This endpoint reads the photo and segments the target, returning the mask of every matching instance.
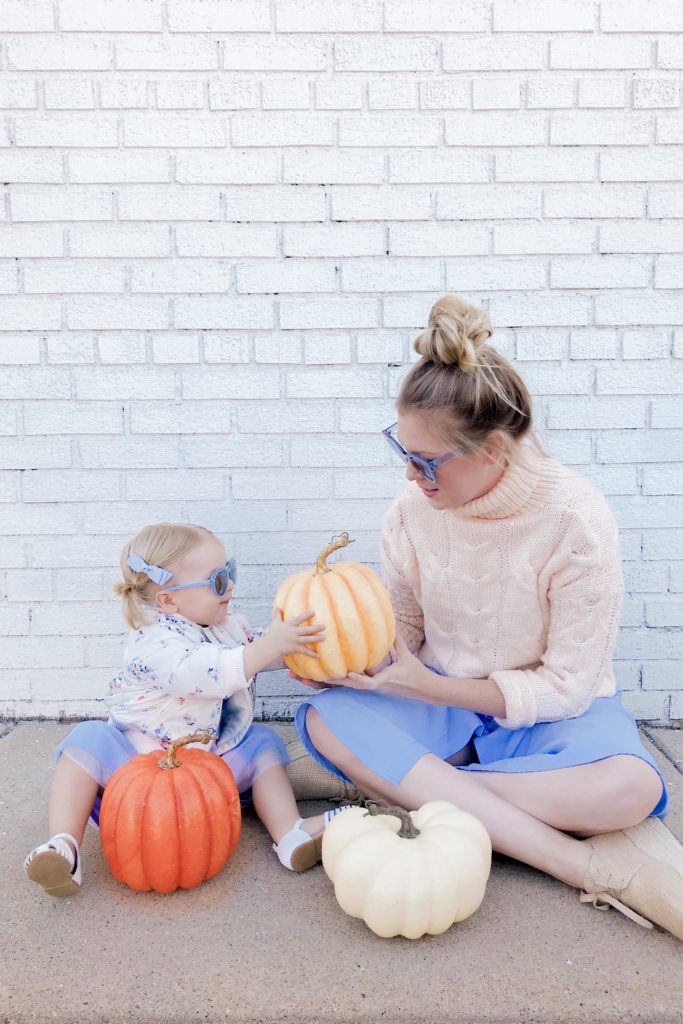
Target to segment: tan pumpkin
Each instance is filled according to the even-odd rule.
[[[326,628],[325,640],[310,647],[321,655],[319,659],[300,654],[288,654],[284,659],[288,668],[300,677],[322,682],[343,678],[350,672],[363,672],[378,665],[391,649],[395,639],[395,619],[388,593],[376,573],[368,566],[355,562],[340,562],[330,566],[326,560],[330,554],[350,543],[348,533],[344,533],[321,552],[317,559],[315,568],[292,575],[282,583],[276,594],[274,605],[287,620],[313,609],[314,617],[311,621],[324,624]]]

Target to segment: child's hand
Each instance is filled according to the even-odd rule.
[[[320,654],[309,649],[308,644],[322,642],[325,637],[325,627],[319,624],[303,625],[307,620],[314,618],[315,612],[311,611],[284,621],[280,608],[273,611],[273,622],[264,635],[256,639],[244,649],[244,659],[245,673],[248,678],[267,667],[274,668],[284,666],[272,664],[281,659],[284,654],[299,653],[318,659]]]
[[[322,642],[325,637],[325,627],[319,624],[303,625],[307,620],[312,619],[315,614],[313,610],[287,620],[283,620],[281,609],[274,609],[272,623],[264,637],[273,643],[274,657],[279,657],[293,653],[299,653],[316,658],[320,657],[318,652],[310,650],[307,644]]]

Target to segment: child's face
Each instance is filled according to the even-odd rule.
[[[161,589],[156,596],[156,603],[160,610],[167,614],[178,614],[202,626],[218,625],[225,620],[234,585],[230,579],[225,595],[221,597],[215,595],[209,585],[171,592]],[[224,546],[215,538],[207,537],[176,563],[174,575],[168,584],[172,586],[208,580],[213,571],[226,565],[227,558]]]

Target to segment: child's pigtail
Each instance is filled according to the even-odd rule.
[[[128,573],[132,576],[140,577],[140,582],[129,580],[114,585],[113,590],[122,600],[122,612],[125,619],[132,628],[138,629],[147,624],[151,621],[151,603],[150,598],[145,596],[145,589],[151,583],[144,574],[136,573],[129,569]]]

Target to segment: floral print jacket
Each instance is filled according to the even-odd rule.
[[[125,647],[123,668],[110,683],[108,698],[109,722],[125,733],[137,750],[144,753],[198,730],[214,731],[216,742],[209,748],[220,754],[237,745],[246,733],[253,719],[253,698],[251,682],[244,675],[243,646],[254,637],[242,616],[230,612],[222,626],[202,627],[184,617],[156,612],[154,621],[136,630],[129,631]]]

